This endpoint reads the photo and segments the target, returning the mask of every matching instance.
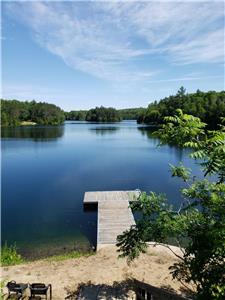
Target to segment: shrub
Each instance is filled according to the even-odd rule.
[[[17,253],[17,249],[15,244],[13,245],[8,246],[6,242],[5,244],[1,250],[1,263],[3,266],[7,266],[12,265],[19,264],[23,262],[23,259],[20,254]]]

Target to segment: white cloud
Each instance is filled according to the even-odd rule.
[[[126,17],[135,35],[141,37],[147,42],[149,50],[156,54],[164,54],[170,62],[177,62],[187,64],[203,62],[209,63],[220,62],[224,60],[224,4],[221,2],[216,3],[210,2],[193,2],[189,3],[185,2],[168,1],[167,3],[151,1],[147,3],[140,2],[135,3],[131,2],[127,3],[122,3],[114,2],[110,4],[105,4],[105,8],[113,12],[116,17],[120,20]]]
[[[224,59],[224,11],[222,2],[159,2],[153,1],[143,2],[125,1],[119,2],[115,1],[111,2],[39,2],[22,3],[20,2],[6,3],[5,7],[10,15],[29,27],[35,40],[44,48],[63,59],[66,64],[73,68],[100,78],[113,81],[149,81],[158,71],[152,66],[151,62],[154,57],[161,57],[169,64],[221,63]],[[140,63],[145,58],[146,66]]]

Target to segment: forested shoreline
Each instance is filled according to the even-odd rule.
[[[102,107],[97,107],[93,109],[87,110],[74,110],[69,112],[65,112],[65,116],[66,120],[86,121],[103,122],[111,121],[111,122],[115,121],[128,120],[137,120],[140,116],[142,114],[145,112],[145,108],[139,107],[141,108],[130,108],[124,109],[106,108],[102,106],[100,106]]]
[[[89,110],[85,110],[75,111],[65,112],[65,116],[66,120],[86,121],[93,122],[118,122],[122,120],[122,119],[118,111],[114,108],[111,107],[107,108],[102,106],[100,107],[96,107]]]
[[[225,91],[217,92],[213,91],[203,92],[198,90],[194,93],[188,94],[182,86],[176,94],[154,102],[149,104],[147,108],[138,107],[140,108],[117,109],[110,107],[97,107],[87,110],[73,110],[69,112],[65,112],[60,108],[53,104],[42,102],[31,101],[31,102],[26,101],[24,102],[16,100],[1,100],[1,126],[14,126],[23,125],[23,122],[45,125],[57,125],[61,124],[66,120],[97,122],[118,122],[122,120],[137,120],[138,123],[149,124],[161,124],[165,116],[174,114],[175,110],[179,108],[183,110],[184,113],[191,114],[202,119],[201,120],[208,124],[209,128],[216,128],[216,124],[218,124],[221,117],[225,116]]]
[[[66,120],[82,121],[97,122],[117,122],[121,121],[125,119],[133,120],[137,120],[141,113],[143,113],[145,109],[143,108],[134,108],[117,110],[117,109],[110,107],[107,108],[102,106],[93,108],[89,110],[81,110],[66,112],[60,108],[53,104],[42,102],[30,101],[32,102],[25,101],[11,100],[7,100],[1,99],[1,126],[8,126],[31,125],[57,125],[61,124]]]
[[[225,116],[225,91],[218,92],[214,91],[203,92],[198,90],[194,93],[187,94],[185,89],[181,87],[176,94],[162,99],[149,104],[147,108],[135,108],[121,109],[117,110],[118,114],[118,119],[125,120],[136,120],[140,124],[151,124],[155,125],[163,123],[163,120],[165,116],[174,114],[175,110],[179,108],[183,110],[184,113],[193,115],[200,118],[203,122],[207,123],[209,128],[215,128],[220,122],[221,117]],[[100,113],[100,108],[88,110],[72,111],[65,113],[66,120],[100,121],[95,116],[96,109]]]
[[[164,122],[164,117],[169,115],[173,115],[176,109],[182,109],[183,112],[200,118],[203,122],[207,123],[210,128],[215,128],[220,122],[220,118],[225,116],[225,91],[217,92],[213,91],[203,92],[197,89],[196,93],[192,93],[188,94],[182,86],[178,91],[176,95],[167,97],[157,102],[150,103],[143,113],[138,117],[137,121],[138,123],[153,124],[160,124]]]
[[[65,119],[64,113],[62,109],[53,104],[42,102],[30,101],[32,102],[24,101],[24,102],[16,100],[5,100],[1,99],[1,126],[16,126],[21,125],[25,122],[34,124],[45,125],[58,125],[63,123]]]

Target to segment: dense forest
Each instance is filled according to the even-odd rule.
[[[66,120],[84,121],[86,120],[87,110],[82,110],[74,111],[74,110],[69,112],[65,112],[65,116]]]
[[[86,121],[97,122],[114,122],[121,121],[121,117],[118,111],[114,108],[106,108],[102,106],[101,107],[97,107],[89,110],[86,115]]]
[[[163,122],[163,118],[168,115],[173,115],[176,109],[178,108],[182,109],[184,113],[193,115],[200,118],[204,122],[208,124],[209,128],[216,128],[216,124],[220,123],[220,117],[225,116],[225,91],[217,92],[213,91],[205,92],[198,90],[194,93],[187,94],[185,89],[182,86],[178,91],[176,95],[170,96],[163,99],[158,102],[156,101],[152,103],[146,108],[136,108],[120,109],[118,110],[114,108],[98,107],[87,110],[82,110],[65,112],[55,105],[42,102],[37,102],[33,101],[29,102],[22,102],[15,100],[1,100],[1,126],[16,126],[21,124],[24,122],[33,122],[37,124],[50,125],[56,125],[60,124],[65,120],[87,121],[96,122],[117,122],[123,120],[137,120],[138,123],[153,124],[159,124]]]
[[[137,120],[138,123],[153,124],[159,124],[163,122],[163,118],[168,115],[173,115],[177,108],[183,109],[184,113],[191,114],[202,119],[201,120],[208,124],[210,128],[216,128],[216,124],[220,123],[220,117],[225,116],[225,91],[217,92],[213,91],[205,92],[198,90],[194,93],[187,94],[185,89],[182,86],[176,94],[163,99],[158,102],[156,101],[152,103],[146,108],[133,108],[114,110],[116,109],[101,107],[89,110],[72,111],[65,113],[66,120],[81,120],[101,122],[125,120]],[[112,110],[114,111],[114,116],[109,113]]]
[[[106,108],[102,106],[101,107],[97,107],[89,110],[84,110],[65,112],[66,121],[67,120],[85,121],[96,122],[114,122],[121,121],[121,116],[119,112],[119,111],[114,108],[108,107],[110,108]]]
[[[184,113],[193,115],[200,118],[204,122],[208,124],[210,128],[216,128],[216,125],[220,123],[220,117],[225,116],[225,91],[219,92],[212,91],[204,92],[197,90],[196,93],[187,94],[185,88],[181,87],[175,96],[170,96],[163,99],[158,102],[151,103],[148,107],[137,119],[138,123],[155,124],[162,123],[164,117],[169,115],[173,115],[176,109],[178,108],[182,109]]]
[[[97,108],[89,110],[81,110],[75,111],[65,112],[65,116],[66,120],[87,121],[91,121],[89,120],[95,118],[94,115],[98,115],[98,119],[105,119],[104,115],[105,115],[106,110],[108,112],[107,115],[110,115],[110,119],[111,117],[111,113],[109,113],[112,109],[113,108],[109,108],[99,107],[101,108]],[[116,113],[117,117],[116,119],[129,120],[137,120],[141,114],[142,115],[145,111],[145,108],[130,108],[126,109],[121,109],[114,111]],[[112,121],[114,120],[110,120],[108,121]],[[102,117],[99,116],[102,115]]]
[[[141,108],[136,108],[120,109],[118,110],[122,119],[125,120],[137,120],[140,116],[141,115],[145,112],[145,108],[139,107]]]
[[[1,126],[16,126],[21,124],[24,122],[32,122],[37,124],[46,125],[57,125],[63,123],[64,119],[65,119],[64,112],[58,107],[56,105],[43,102],[38,102],[34,101],[28,102],[27,101],[23,102],[15,100],[5,100],[1,99]]]

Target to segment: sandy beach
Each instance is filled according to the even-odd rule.
[[[139,280],[158,287],[163,287],[175,291],[180,294],[182,291],[182,287],[180,283],[172,279],[168,267],[178,260],[167,248],[160,246],[154,247],[150,246],[147,252],[143,254],[135,261],[128,265],[125,259],[118,258],[118,254],[115,246],[110,246],[101,249],[94,255],[87,257],[83,257],[61,261],[51,261],[41,260],[15,266],[5,267],[1,267],[1,278],[8,281],[13,280],[19,282],[28,283],[41,282],[47,284],[52,284],[53,296],[53,300],[65,299],[65,297],[76,290],[78,285],[82,283],[103,284],[111,285],[115,282],[120,282],[132,278]]]

